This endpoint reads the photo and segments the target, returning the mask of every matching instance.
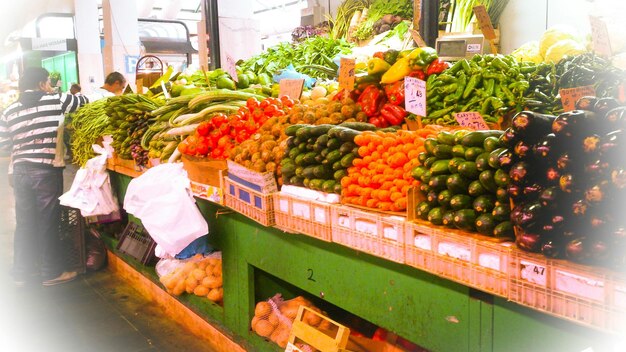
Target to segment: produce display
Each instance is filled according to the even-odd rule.
[[[109,102],[105,99],[102,99],[83,106],[72,115],[68,129],[72,132],[70,138],[73,163],[83,167],[88,160],[95,156],[92,146],[103,134],[109,124],[109,117],[106,112],[106,108]]]
[[[578,110],[563,113],[557,116],[544,115],[531,112],[521,112],[514,117],[511,128],[504,133],[503,139],[509,149],[505,152],[511,155],[508,192],[515,203],[511,216],[512,223],[519,229],[516,240],[518,246],[526,251],[541,252],[550,258],[565,258],[578,262],[622,267],[626,261],[625,224],[620,206],[626,203],[626,172],[624,171],[626,146],[623,141],[625,108],[612,98],[583,97],[575,103]]]
[[[351,36],[358,40],[366,40],[375,35],[390,30],[394,24],[398,24],[403,19],[413,19],[413,2],[409,0],[388,1],[382,0],[373,0],[364,16],[362,11],[358,20],[359,23],[351,34]]]
[[[168,293],[179,296],[185,293],[207,298],[212,301],[219,303],[223,301],[223,294],[222,263],[221,257],[214,257],[212,256],[204,257],[197,255],[190,259],[181,267],[175,269],[160,278],[160,282],[164,285]]]
[[[295,124],[287,128],[286,133],[289,137],[287,141],[288,150],[286,156],[281,162],[281,167],[284,184],[300,186],[323,192],[341,194],[341,179],[347,175],[347,169],[352,166],[352,162],[358,155],[357,146],[354,142],[355,137],[363,130],[376,130],[375,126],[370,124],[353,122],[346,122],[337,126],[328,124],[314,125]]]
[[[416,206],[415,212],[418,217],[437,225],[442,225],[467,231],[475,231],[488,236],[507,238],[513,238],[513,228],[509,220],[510,204],[506,188],[508,181],[508,173],[501,169],[497,161],[503,150],[500,138],[502,131],[495,130],[479,131],[459,130],[453,133],[441,131],[433,138],[427,138],[424,142],[425,151],[419,154],[418,159],[423,163],[412,170],[413,177],[422,181],[419,189],[424,200]]]
[[[251,321],[251,327],[254,332],[260,336],[267,338],[277,344],[282,348],[286,347],[291,329],[291,326],[297,315],[300,306],[303,305],[319,313],[323,312],[302,296],[301,295],[286,301],[278,294],[267,301],[262,301],[256,304],[255,309],[255,313]],[[330,326],[330,322],[306,311],[303,318],[304,322],[313,327],[323,330],[329,330]]]
[[[142,138],[152,123],[152,117],[151,112],[164,104],[161,100],[149,98],[143,95],[135,94],[127,94],[121,96],[111,97],[107,99],[106,112],[109,118],[110,125],[107,133],[111,134],[113,138],[112,146],[120,158],[134,160],[137,165],[147,165],[148,161],[148,151],[142,148],[141,143]]]

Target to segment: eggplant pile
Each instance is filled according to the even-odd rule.
[[[443,131],[438,133],[436,138],[427,138],[424,142],[425,152],[420,153],[418,157],[421,165],[412,169],[413,178],[421,181],[419,190],[425,200],[417,204],[415,211],[418,217],[435,225],[442,225],[467,231],[473,231],[490,236],[512,239],[514,235],[510,217],[510,203],[506,188],[509,181],[509,175],[491,160],[491,155],[499,155],[506,150],[500,140],[503,132],[498,130],[476,131],[459,130],[453,133]]]
[[[516,114],[511,125],[500,138],[500,142],[507,147],[499,159],[499,167],[508,168],[510,183],[507,188],[508,193],[515,205],[510,214],[512,224],[517,228],[516,243],[520,248],[532,252],[540,252],[550,258],[562,258],[581,263],[622,268],[626,267],[626,219],[622,207],[626,202],[626,173],[625,166],[626,146],[624,132],[626,125],[626,106],[621,106],[614,98],[583,97],[576,102],[576,110],[554,116],[525,111]]]

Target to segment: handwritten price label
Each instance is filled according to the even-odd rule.
[[[302,92],[304,84],[304,79],[282,79],[279,83],[279,97],[286,96],[292,99],[300,99]]]
[[[476,130],[486,130],[490,129],[479,112],[462,112],[453,114],[460,126],[472,128]]]
[[[601,18],[593,16],[589,16],[591,28],[592,43],[594,50],[598,55],[606,57],[612,57],[612,52],[609,37],[607,26],[605,22]]]
[[[542,286],[546,286],[547,278],[547,272],[545,267],[532,263],[524,261],[521,261],[521,271],[520,269],[521,278],[529,282],[537,284]]]
[[[238,80],[236,68],[236,61],[228,54],[226,54],[226,61],[225,70],[232,78],[235,82],[238,82]]]
[[[417,78],[413,77],[405,77],[405,106],[407,111],[415,114],[419,116],[426,116],[426,82]]]
[[[559,92],[564,111],[566,112],[570,111],[575,110],[575,104],[577,100],[584,96],[595,96],[595,90],[593,86],[589,85],[590,86],[585,86],[572,88],[560,89]]]
[[[355,77],[355,60],[348,58],[340,58],[339,81],[339,89],[346,89],[347,91],[351,91],[354,89]]]
[[[492,40],[496,39],[496,35],[491,21],[485,6],[484,5],[481,5],[473,7],[473,11],[475,15],[478,22],[480,28],[484,36],[488,40]]]

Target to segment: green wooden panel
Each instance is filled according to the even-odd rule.
[[[626,351],[626,335],[618,336],[600,332],[565,320],[550,316],[502,299],[497,298],[494,307],[494,332],[493,351],[519,352],[536,351],[567,352],[575,352]]]

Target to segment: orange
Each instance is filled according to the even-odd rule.
[[[389,211],[391,207],[392,202],[382,202],[378,203],[378,208],[381,210],[385,211]]]
[[[398,199],[394,202],[394,204],[395,206],[400,209],[406,209],[407,205],[407,199],[406,197],[402,197]]]
[[[392,192],[390,198],[391,201],[394,202],[403,197],[401,193],[396,191],[394,192]]]
[[[368,199],[366,203],[366,206],[369,208],[374,208],[376,206],[377,200],[375,199]]]
[[[388,190],[382,189],[378,191],[378,199],[379,199],[384,202],[389,201],[390,199],[390,193]]]

